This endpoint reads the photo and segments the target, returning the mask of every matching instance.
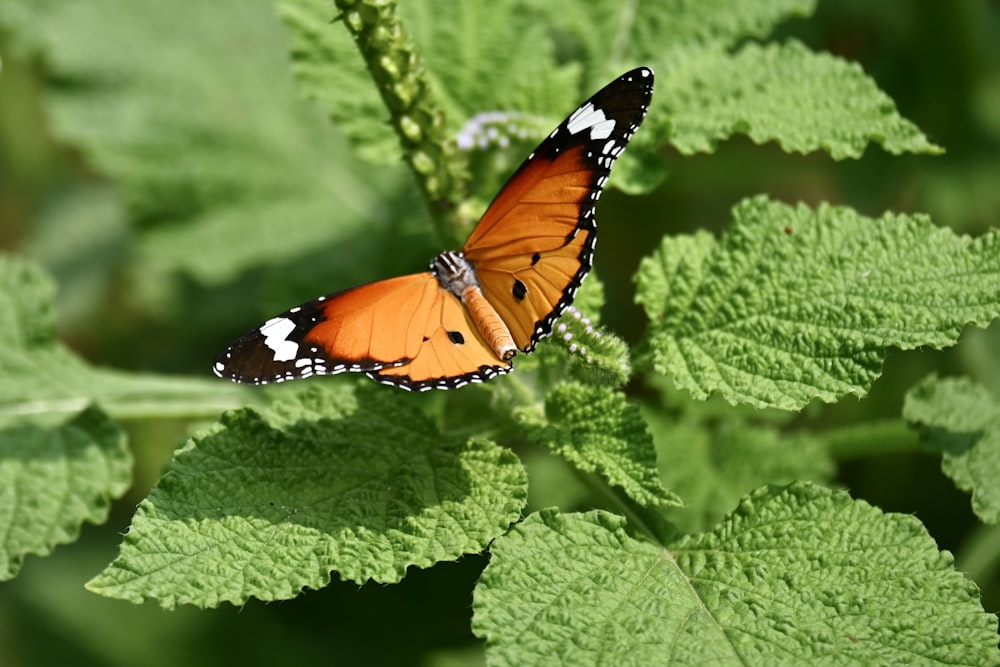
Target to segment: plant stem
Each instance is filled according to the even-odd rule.
[[[840,460],[908,451],[917,451],[919,447],[919,439],[917,431],[907,425],[905,421],[898,419],[891,419],[864,423],[827,431],[823,435],[830,453],[835,459]]]
[[[464,192],[467,175],[464,159],[446,133],[444,114],[437,105],[426,77],[423,64],[411,39],[404,29],[392,0],[334,0],[343,20],[359,49],[386,105],[407,161],[429,206],[433,221],[442,240],[450,244],[458,240],[461,225],[459,204]]]

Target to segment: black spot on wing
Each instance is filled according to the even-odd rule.
[[[459,345],[466,343],[464,337],[462,333],[458,331],[448,331],[447,334],[452,343]]]
[[[522,281],[515,279],[512,291],[513,296],[519,301],[523,301],[527,293],[527,289],[525,285]]]

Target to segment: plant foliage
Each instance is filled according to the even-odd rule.
[[[819,153],[825,160],[867,159],[874,145],[886,160],[942,153],[857,63],[775,34],[793,16],[806,23],[817,8],[810,0],[595,2],[308,0],[221,0],[214,2],[11,0],[0,6],[0,45],[43,74],[36,92],[52,139],[84,174],[0,262],[0,577],[15,578],[27,554],[42,556],[78,537],[83,522],[106,522],[112,501],[130,489],[131,447],[144,458],[144,430],[181,422],[187,433],[151,491],[140,490],[118,553],[86,586],[99,596],[171,609],[306,598],[338,581],[403,586],[421,571],[490,556],[472,595],[472,626],[490,664],[808,663],[997,663],[997,617],[984,609],[977,582],[961,573],[909,507],[896,514],[827,487],[842,468],[835,445],[841,413],[867,428],[845,397],[867,397],[892,356],[955,347],[965,328],[988,326],[1000,313],[1000,244],[995,229],[965,236],[920,213],[863,214],[848,205],[784,203],[775,195],[738,196],[722,232],[678,233],[655,201],[633,217],[600,205],[628,239],[657,238],[622,275],[635,274],[635,295],[611,297],[593,275],[552,336],[510,376],[455,392],[409,395],[352,376],[251,391],[207,377],[214,349],[272,311],[349,284],[420,269],[424,249],[459,241],[525,151],[595,88],[632,65],[651,65],[658,76],[652,109],[609,184],[630,193],[649,193],[668,177],[666,165],[740,136],[783,153]],[[894,404],[880,418],[913,425],[985,524],[998,519],[998,404],[987,389],[968,378],[929,379],[910,388],[902,413]],[[81,333],[58,340],[55,275],[93,307],[68,306]],[[605,314],[634,298],[646,318],[643,340],[632,346]],[[535,507],[528,487],[552,479],[560,507]],[[852,450],[886,455],[888,444],[863,438]],[[72,252],[77,238],[101,257]]]
[[[953,346],[965,324],[984,326],[1000,315],[1000,237],[993,232],[974,240],[935,226],[926,217],[887,214],[875,221],[850,209],[825,205],[816,210],[756,198],[737,205],[733,224],[719,244],[706,232],[691,237],[665,238],[659,250],[639,266],[637,296],[653,324],[650,333],[656,371],[667,374],[699,399],[717,391],[730,402],[794,410],[817,398],[832,402],[847,394],[864,395],[880,373],[887,348],[912,349],[919,346]]]

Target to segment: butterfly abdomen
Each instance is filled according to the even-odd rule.
[[[477,286],[469,286],[464,291],[461,298],[473,320],[477,325],[484,338],[500,359],[507,362],[514,357],[517,350],[510,332],[495,309],[489,303]]]
[[[483,295],[474,269],[461,253],[448,251],[436,256],[431,265],[432,271],[444,288],[456,296],[464,305],[484,340],[501,360],[508,361],[516,354],[517,349],[507,326],[496,310]]]

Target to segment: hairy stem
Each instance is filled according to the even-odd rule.
[[[424,67],[413,43],[403,27],[392,0],[334,0],[343,20],[364,59],[390,115],[406,159],[430,208],[434,223],[441,238],[449,243],[457,240],[460,228],[459,205],[464,189],[466,173],[463,159],[446,133],[444,114],[437,105],[424,72]]]

